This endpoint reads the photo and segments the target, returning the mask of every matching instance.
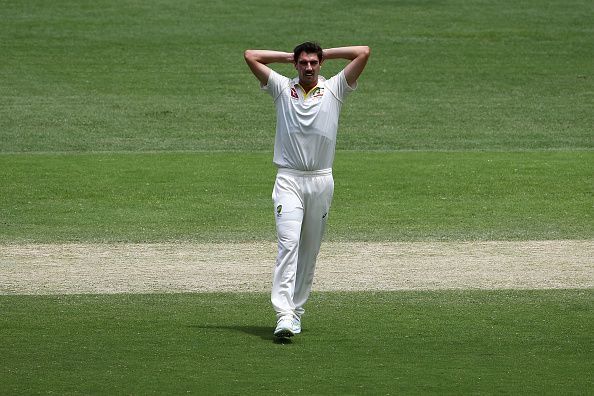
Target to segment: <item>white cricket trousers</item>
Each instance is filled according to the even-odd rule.
[[[274,270],[271,298],[272,304],[276,312],[277,318],[289,315],[299,319],[304,312],[303,306],[309,297],[313,280],[316,261],[324,233],[333,196],[334,183],[331,169],[327,169],[315,171],[299,171],[280,167],[277,174],[272,196],[274,204],[278,242],[278,254]]]

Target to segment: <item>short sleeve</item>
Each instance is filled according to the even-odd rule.
[[[282,92],[284,88],[288,86],[290,79],[281,75],[273,70],[272,69],[268,79],[267,84],[260,86],[262,90],[269,93],[273,98],[276,102],[276,100]]]
[[[343,101],[350,92],[354,91],[357,87],[357,82],[351,87],[348,83],[343,69],[341,72],[331,78],[326,82],[326,86],[338,100]]]

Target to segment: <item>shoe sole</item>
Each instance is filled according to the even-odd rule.
[[[278,338],[289,338],[294,336],[296,334],[289,329],[281,329],[283,330],[279,330],[274,333],[274,336]]]

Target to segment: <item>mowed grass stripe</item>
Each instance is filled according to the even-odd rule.
[[[41,297],[20,296],[0,297],[3,313],[0,317],[1,389],[9,394],[174,394],[189,393],[212,394],[393,394],[445,393],[466,394],[588,394],[592,387],[594,292],[589,290],[526,291],[460,291],[369,293],[314,293],[303,320],[304,332],[288,344],[274,344],[272,334],[273,314],[269,306],[267,293],[63,296]]]
[[[153,242],[183,240],[220,241],[274,240],[274,219],[271,208],[271,192],[275,173],[270,153],[160,153],[148,154],[0,155],[0,202],[0,242]],[[592,212],[594,152],[537,152],[523,153],[477,152],[440,153],[428,152],[338,152],[334,171],[336,188],[327,237],[331,240],[388,241],[411,240],[529,240],[592,239],[594,235]]]
[[[466,1],[384,1],[332,0],[273,6],[267,0],[213,2],[186,0],[171,2],[148,0],[141,3],[107,0],[80,3],[68,0],[28,3],[11,0],[2,2],[0,36],[2,91],[0,98],[0,152],[61,151],[235,150],[249,151],[270,149],[274,126],[274,109],[270,97],[260,92],[241,55],[246,48],[267,48],[288,51],[303,40],[314,39],[327,47],[362,44],[370,45],[373,52],[356,93],[347,100],[341,119],[340,149],[472,150],[593,149],[594,102],[592,4],[587,0]],[[323,29],[316,18],[289,23],[304,7],[313,15],[326,15]],[[328,78],[345,66],[343,61],[328,61],[321,71]],[[273,65],[276,70],[288,75],[296,73],[291,65]],[[267,12],[275,15],[264,24],[254,23],[256,17]]]

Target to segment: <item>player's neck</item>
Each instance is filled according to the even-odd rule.
[[[299,84],[304,91],[306,93],[310,92],[312,89],[316,87],[318,82],[317,81],[307,84],[309,83],[305,83],[300,80],[299,83]]]

